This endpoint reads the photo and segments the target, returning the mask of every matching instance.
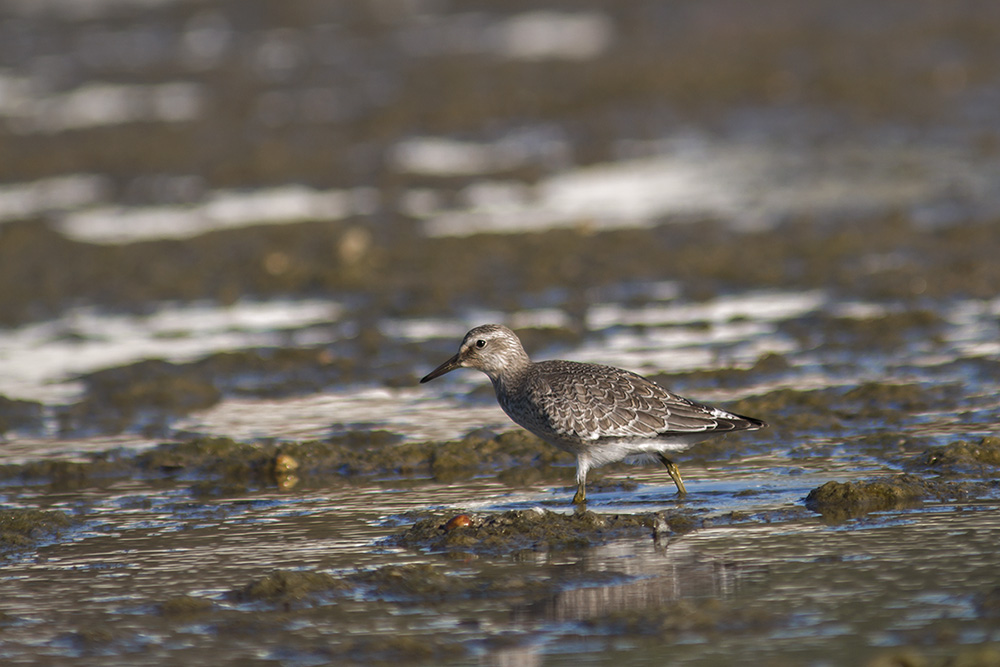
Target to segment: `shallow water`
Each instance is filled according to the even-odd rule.
[[[748,8],[728,1],[515,7],[491,2],[286,3],[263,10],[239,1],[21,0],[0,9],[0,510],[53,509],[72,519],[67,527],[18,529],[14,513],[0,519],[0,660],[7,664],[410,664],[726,664],[853,665],[903,656],[913,664],[996,664],[1000,657],[997,465],[984,438],[998,435],[1000,94],[999,7],[992,2],[777,2]],[[511,428],[483,376],[463,370],[424,386],[416,380],[452,354],[466,329],[491,320],[517,327],[532,356],[614,364],[649,375],[678,392],[766,419],[769,429],[697,445],[677,457],[690,494],[680,501],[663,470],[618,466],[592,472],[586,517],[571,508],[572,463],[514,438],[492,459],[479,446]],[[581,536],[522,544],[514,537],[466,547],[400,546],[391,540],[429,517],[485,522],[512,512],[594,522]],[[821,515],[806,507],[805,496],[828,482],[863,482],[906,472],[939,490],[876,510]],[[315,590],[254,596],[246,591],[280,573],[328,575]],[[136,455],[172,443],[206,443],[200,459],[166,451],[150,469]],[[308,440],[287,472],[252,455]],[[607,535],[599,521],[620,515],[650,518],[644,530]],[[987,453],[955,462],[936,449],[958,440]],[[226,438],[255,444],[243,463],[227,458]],[[466,434],[467,466],[447,459]]]
[[[22,495],[22,502],[69,509],[83,521],[56,541],[4,566],[4,655],[14,663],[30,656],[133,664],[139,655],[154,663],[179,659],[195,650],[202,659],[260,658],[286,664],[311,664],[322,643],[336,656],[347,636],[411,635],[461,646],[468,652],[456,662],[514,660],[514,664],[572,660],[602,665],[612,653],[637,663],[652,660],[669,643],[672,661],[703,665],[739,653],[741,661],[828,664],[830,647],[836,644],[839,665],[866,658],[875,649],[914,644],[928,646],[932,656],[998,638],[1000,628],[977,610],[978,598],[996,586],[999,505],[993,502],[929,504],[918,510],[880,513],[849,524],[829,525],[807,515],[768,515],[798,507],[806,490],[822,481],[861,474],[856,467],[838,474],[801,465],[793,477],[776,458],[721,466],[688,478],[691,497],[680,506],[706,508],[720,522],[682,536],[621,540],[579,551],[525,553],[516,558],[450,559],[378,546],[400,521],[394,518],[412,510],[459,508],[479,513],[542,505],[565,512],[567,490],[535,489],[513,492],[487,479],[453,485],[391,482],[288,493],[267,492],[212,501],[194,498],[182,489],[155,489],[131,482],[89,493]],[[529,566],[535,575],[567,582],[550,596],[521,603],[506,598],[409,602],[359,593],[347,599],[260,615],[258,604],[233,602],[230,593],[275,569],[342,571],[428,561],[457,576],[502,582]],[[591,509],[600,512],[629,512],[678,506],[662,475],[640,474],[636,491],[592,494]],[[721,620],[659,627],[661,610],[676,604],[704,605],[719,600],[727,610]],[[156,606],[180,594],[214,600],[215,610],[188,620],[162,615]],[[264,630],[232,645],[229,628],[242,624]]]

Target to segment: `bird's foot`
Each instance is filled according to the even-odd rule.
[[[682,479],[677,465],[661,454],[659,456],[669,475],[674,482],[677,488],[677,497],[684,497],[687,493],[684,483]]]

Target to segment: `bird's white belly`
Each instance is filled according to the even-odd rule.
[[[649,440],[625,441],[608,439],[591,443],[587,448],[586,443],[581,448],[587,453],[594,467],[623,460],[629,463],[643,463],[655,460],[654,455],[659,452],[663,453],[681,451],[691,446],[692,442],[678,442]]]

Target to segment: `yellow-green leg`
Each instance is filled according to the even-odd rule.
[[[686,490],[678,468],[673,462],[661,453],[657,453],[658,457],[665,467],[669,475],[674,482],[677,488],[677,496],[683,496],[687,494]]]
[[[577,505],[584,504],[586,500],[586,476],[590,466],[590,458],[585,454],[577,454],[577,469],[576,473],[577,489],[576,493],[573,498],[572,502]]]

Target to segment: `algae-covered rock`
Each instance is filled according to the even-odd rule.
[[[760,376],[769,376],[778,375],[789,370],[792,366],[784,356],[772,352],[761,356],[750,368],[732,368],[702,369],[678,373],[653,375],[649,378],[664,387],[679,391],[683,389],[690,392],[707,387],[732,387],[745,386],[760,380]]]
[[[85,395],[81,401],[56,411],[62,433],[69,434],[98,430],[113,433],[140,429],[148,433],[166,433],[170,418],[213,406],[225,396],[244,395],[271,397],[318,391],[334,382],[350,380],[357,362],[353,354],[332,354],[326,347],[309,348],[265,348],[219,352],[193,362],[179,363],[151,359],[89,373],[80,377],[85,386]],[[6,411],[0,401],[0,433]]]
[[[191,482],[199,495],[243,493],[252,488],[273,487],[288,489],[302,485],[324,485],[343,478],[392,475],[430,477],[444,483],[489,473],[498,475],[512,469],[531,470],[530,474],[505,476],[513,485],[524,481],[561,480],[571,476],[573,457],[520,430],[499,435],[474,433],[460,440],[444,442],[402,442],[399,434],[375,430],[346,432],[325,440],[275,443],[244,442],[222,437],[197,437],[175,442],[166,442],[141,452],[119,449],[88,454],[84,461],[47,459],[28,463],[0,465],[0,479],[17,479],[48,483],[57,490],[88,488],[123,478],[164,477]]]
[[[980,646],[961,646],[954,649],[947,658],[943,659],[935,655],[934,651],[927,651],[927,655],[918,648],[904,648],[884,652],[866,663],[864,667],[1000,667],[1000,648],[987,644]]]
[[[956,441],[945,446],[932,448],[924,452],[912,462],[911,467],[928,468],[944,472],[957,473],[985,473],[991,468],[1000,467],[1000,437],[988,436],[983,438],[977,443],[966,441]]]
[[[924,478],[911,473],[853,482],[829,482],[811,491],[804,502],[809,509],[822,515],[827,520],[840,521],[861,516],[870,512],[904,509],[917,506],[925,500],[931,499],[939,501],[958,500],[968,500],[974,498],[995,497],[1000,490],[1000,480],[981,481],[947,480],[939,478]]]
[[[837,521],[860,516],[870,512],[904,508],[916,506],[925,498],[937,494],[939,490],[938,485],[913,475],[899,475],[899,476],[854,482],[828,482],[812,491],[807,495],[805,503],[808,508],[822,515],[827,519]]]
[[[116,478],[134,476],[135,470],[134,465],[130,460],[119,458],[117,450],[91,454],[88,461],[73,461],[61,459],[43,459],[22,464],[11,464],[0,466],[0,478],[37,482],[46,481],[53,490],[66,491],[92,487]]]
[[[725,407],[737,413],[755,415],[766,420],[771,428],[753,433],[755,438],[786,437],[793,434],[806,433],[814,436],[818,433],[839,434],[861,428],[867,430],[875,426],[898,425],[915,413],[953,404],[962,389],[958,384],[936,384],[881,382],[869,382],[847,389],[839,387],[804,390],[784,388],[745,398]],[[703,456],[711,452],[713,448],[705,446],[719,439],[698,445],[694,451]],[[896,432],[902,430],[897,426],[893,426]]]
[[[246,492],[249,488],[278,485],[274,464],[276,457],[274,446],[263,447],[226,438],[197,438],[188,441],[164,444],[139,454],[136,461],[138,467],[148,472],[177,476],[195,481],[191,488],[200,496],[232,495]]]
[[[540,509],[527,510],[514,510],[495,515],[483,516],[470,516],[468,522],[435,516],[423,519],[388,540],[390,544],[432,551],[459,551],[475,553],[504,554],[527,550],[560,550],[591,547],[617,538],[651,534],[665,523],[675,532],[685,532],[694,527],[694,523],[673,515],[666,517],[660,514],[629,515],[621,514],[605,515],[587,511],[578,511],[572,514],[562,514]]]
[[[237,600],[244,601],[258,601],[276,604],[289,604],[302,601],[308,597],[342,591],[350,586],[345,582],[327,573],[306,571],[276,570],[270,574],[254,581],[234,593]]]
[[[178,470],[197,470],[212,467],[224,462],[231,463],[244,462],[248,465],[257,458],[262,466],[270,457],[260,448],[250,444],[236,441],[229,438],[215,437],[205,437],[174,443],[165,443],[138,455],[137,462],[140,467],[149,470],[173,471]]]
[[[802,432],[829,431],[838,431],[843,428],[845,415],[840,408],[838,394],[832,390],[799,390],[786,388],[776,390],[760,395],[748,397],[726,407],[739,414],[757,415],[766,420],[772,431],[783,434]],[[704,445],[699,445],[699,451],[704,451]]]
[[[197,615],[211,610],[214,606],[212,600],[186,595],[180,595],[168,599],[159,605],[159,611],[163,616],[172,617],[187,617]]]
[[[79,649],[89,652],[104,650],[118,638],[118,633],[110,627],[103,625],[94,625],[96,626],[85,627],[64,635],[64,639]]]
[[[390,565],[363,572],[356,573],[350,577],[351,581],[368,586],[373,594],[379,597],[428,599],[429,598],[457,597],[465,594],[472,582],[468,579],[448,574],[443,568],[426,563],[401,565]]]
[[[555,571],[538,570],[526,571],[520,568],[494,568],[476,569],[476,576],[469,576],[469,571],[439,564],[423,563],[413,563],[401,565],[388,565],[369,570],[360,571],[346,575],[343,580],[363,590],[365,595],[378,599],[416,601],[460,600],[474,598],[504,598],[510,600],[516,599],[523,603],[536,603],[550,598],[568,586],[572,587],[622,581],[624,577],[621,573],[581,568],[566,569]]]
[[[855,317],[835,315],[825,311],[816,312],[801,318],[792,319],[779,325],[781,329],[801,341],[805,347],[843,348],[878,351],[893,350],[918,337],[924,340],[935,340],[946,325],[944,318],[933,310],[914,308],[884,312],[875,317]]]
[[[70,517],[61,511],[53,510],[21,509],[0,510],[0,554],[15,550],[27,548],[67,527],[72,523]]]

